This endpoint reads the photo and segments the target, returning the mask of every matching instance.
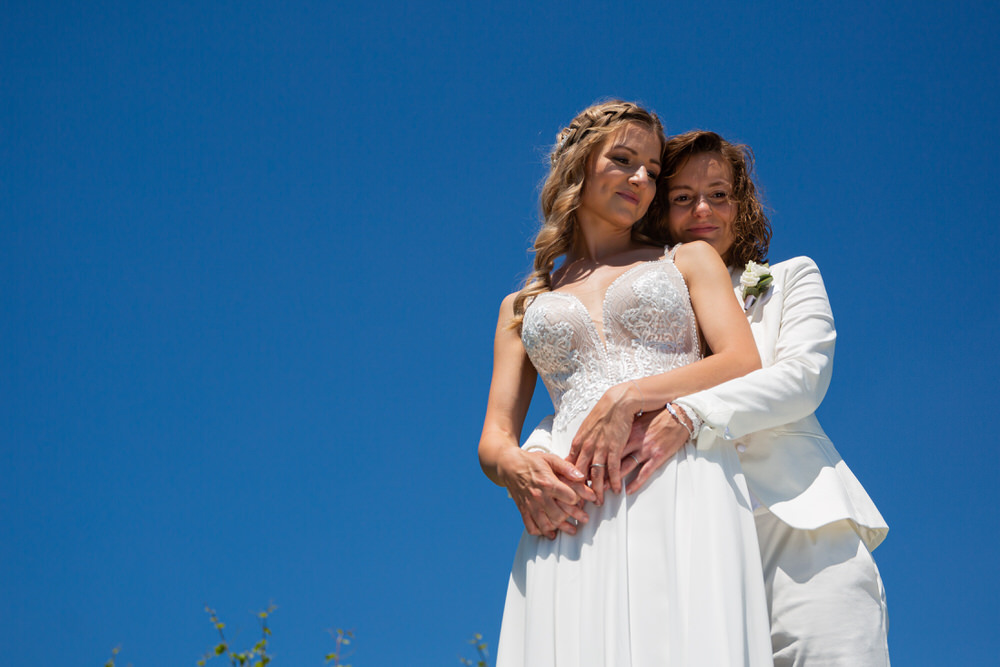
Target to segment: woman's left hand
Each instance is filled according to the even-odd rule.
[[[616,493],[620,493],[622,487],[621,462],[624,447],[629,437],[635,413],[639,408],[638,389],[633,381],[613,386],[607,390],[581,424],[573,440],[570,452],[566,459],[582,473],[589,476],[591,486],[597,497],[597,505],[602,504],[606,477],[608,486]]]

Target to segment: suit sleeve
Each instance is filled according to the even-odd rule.
[[[769,332],[768,343],[774,341],[775,348],[771,365],[712,388],[681,398],[677,402],[695,411],[717,435],[727,439],[735,439],[752,432],[787,424],[812,414],[823,400],[830,383],[836,334],[831,308],[819,270],[810,258],[797,258],[790,261],[782,289],[780,324],[777,333]]]

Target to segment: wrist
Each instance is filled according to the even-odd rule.
[[[681,405],[671,402],[667,404],[667,409],[675,419],[679,421],[684,426],[689,429],[693,429],[693,423]]]
[[[512,478],[517,477],[518,471],[523,468],[524,460],[526,453],[518,447],[506,447],[497,458],[496,463],[496,476],[500,486],[509,487]]]
[[[682,403],[678,403],[674,402],[673,404],[684,417],[686,417],[693,431],[694,438],[697,438],[702,428],[704,423],[697,412]]]
[[[644,396],[642,391],[638,384],[634,379],[620,384],[616,386],[618,394],[615,400],[615,408],[632,416],[639,416],[644,413]]]
[[[688,432],[690,440],[694,440],[698,437],[701,427],[701,420],[695,415],[680,405],[670,402],[665,405],[665,408],[672,418],[684,428]]]

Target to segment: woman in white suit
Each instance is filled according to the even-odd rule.
[[[884,539],[888,528],[876,507],[821,428],[814,414],[829,386],[836,333],[830,306],[819,270],[811,259],[801,256],[766,268],[749,264],[765,260],[771,230],[757,198],[751,175],[753,160],[749,147],[731,144],[713,132],[695,131],[672,138],[666,145],[660,194],[669,211],[670,232],[675,242],[707,241],[729,265],[736,297],[744,304],[763,367],[745,376],[676,400],[666,410],[639,419],[621,453],[621,476],[635,473],[626,490],[634,494],[699,428],[705,431],[698,440],[699,448],[717,438],[734,442],[755,504],[755,518],[771,617],[774,658],[776,667],[879,666],[889,665],[884,588],[870,552]],[[544,422],[524,446],[534,446],[548,438]]]

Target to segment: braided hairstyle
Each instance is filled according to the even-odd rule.
[[[732,201],[736,204],[737,210],[732,225],[734,243],[723,259],[728,266],[743,266],[749,261],[762,262],[766,259],[772,232],[769,220],[759,199],[753,179],[754,156],[750,146],[730,143],[714,132],[695,130],[669,138],[665,146],[662,174],[656,198],[664,211],[669,211],[668,190],[669,183],[693,156],[706,153],[717,154],[731,167],[733,181]]]
[[[591,105],[575,117],[571,123],[560,131],[550,155],[550,171],[543,184],[540,199],[542,226],[535,239],[533,247],[535,254],[532,271],[513,303],[514,315],[509,326],[520,330],[525,308],[534,296],[552,289],[552,272],[556,260],[572,249],[578,233],[576,212],[580,205],[588,158],[613,134],[628,125],[639,125],[654,131],[663,146],[666,140],[661,122],[655,114],[633,103],[616,100]],[[661,202],[655,196],[647,213],[633,225],[631,235],[634,240],[660,246],[666,245],[669,235]]]

